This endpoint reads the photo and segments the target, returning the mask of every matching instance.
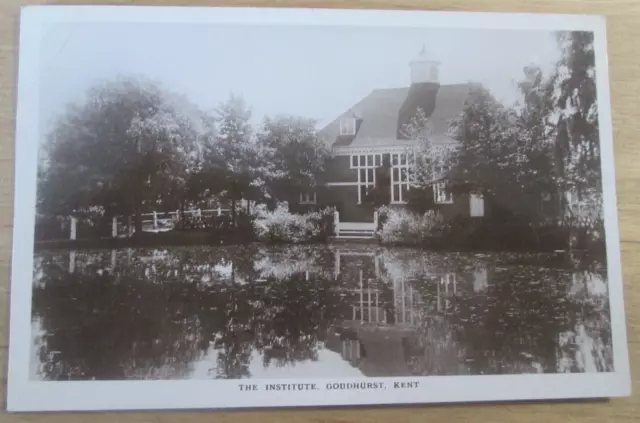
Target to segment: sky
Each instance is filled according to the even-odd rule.
[[[291,114],[316,119],[320,126],[331,121],[375,89],[405,87],[410,84],[409,63],[424,46],[429,56],[440,63],[440,83],[445,84],[473,81],[484,84],[498,98],[510,104],[517,99],[516,82],[522,78],[524,66],[535,62],[550,72],[559,56],[554,34],[546,31],[480,30],[451,30],[416,28],[396,28],[277,26],[163,23],[67,23],[49,27],[44,36],[41,53],[41,129],[43,134],[49,131],[57,118],[69,103],[82,103],[86,90],[98,81],[121,75],[141,75],[156,81],[166,89],[185,96],[205,110],[212,110],[233,93],[242,96],[252,109],[254,122],[260,122],[265,115]]]

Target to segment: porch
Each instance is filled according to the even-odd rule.
[[[340,221],[340,213],[336,210],[334,213],[334,231],[336,239],[364,239],[366,240],[374,238],[376,230],[378,226],[378,212],[374,210],[372,222],[350,222]]]

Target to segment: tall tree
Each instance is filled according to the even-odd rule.
[[[176,110],[168,99],[167,93],[154,83],[137,78],[122,77],[94,86],[89,90],[85,104],[71,106],[52,132],[45,150],[42,182],[39,188],[39,204],[45,214],[65,214],[76,213],[98,206],[108,214],[134,214],[136,231],[141,233],[141,214],[144,205],[155,200],[163,184],[183,172],[184,158],[193,152],[194,130],[189,119]]]
[[[402,129],[406,137],[415,141],[415,148],[407,151],[409,164],[409,179],[411,183],[411,188],[408,193],[408,199],[409,207],[416,211],[422,213],[428,209],[432,209],[434,205],[434,184],[445,183],[450,172],[451,158],[455,149],[451,144],[435,143],[431,134],[431,126],[427,116],[422,108],[418,108],[417,112]],[[381,188],[386,189],[386,185]]]
[[[230,202],[232,211],[232,221],[235,226],[237,211],[237,204],[240,200],[250,198],[253,191],[252,182],[255,176],[256,160],[257,156],[255,144],[252,139],[253,131],[250,123],[251,111],[241,97],[232,94],[227,101],[219,106],[216,112],[217,134],[214,142],[207,146],[204,154],[203,175],[210,192],[218,194]]]
[[[330,153],[326,146],[318,136],[314,120],[291,116],[280,116],[275,118],[266,118],[261,131],[258,135],[258,141],[262,154],[262,166],[261,170],[266,186],[266,195],[272,202],[285,201],[291,202],[296,201],[299,194],[303,192],[312,191],[321,182]]]
[[[524,159],[517,149],[517,140],[515,136],[515,118],[506,107],[496,100],[487,89],[479,85],[472,85],[469,97],[459,118],[452,123],[451,134],[460,143],[452,159],[452,167],[449,177],[456,190],[481,194],[503,204],[511,206],[513,196],[511,182],[513,175],[509,172]]]
[[[596,87],[596,71],[593,32],[560,32],[557,37],[562,53],[553,81],[554,86],[555,114],[557,121],[555,133],[555,158],[557,178],[565,193],[564,209],[570,219],[579,219],[593,222],[602,220],[602,197],[598,111]]]

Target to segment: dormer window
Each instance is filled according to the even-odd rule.
[[[340,124],[340,135],[355,135],[356,129],[356,119],[352,117],[346,117],[341,119]]]

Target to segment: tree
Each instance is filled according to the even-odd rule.
[[[166,183],[183,177],[188,157],[193,153],[195,137],[191,120],[179,112],[170,101],[170,96],[154,83],[138,78],[122,77],[96,85],[89,90],[84,104],[70,106],[65,116],[61,118],[50,135],[49,143],[44,150],[43,171],[39,193],[41,212],[51,214],[67,214],[76,213],[98,206],[108,215],[125,214],[134,214],[136,233],[142,232],[141,215],[144,205],[157,199],[159,192],[166,187]]]
[[[257,155],[255,143],[252,142],[252,128],[250,124],[251,112],[241,97],[231,95],[229,99],[217,109],[215,118],[218,128],[214,141],[207,146],[204,153],[202,171],[199,176],[201,186],[206,186],[209,193],[218,195],[231,202],[232,221],[235,226],[237,211],[237,202],[251,197],[255,190],[252,184],[256,175],[256,167]]]
[[[598,113],[596,82],[595,56],[593,34],[589,32],[559,32],[557,37],[562,53],[557,69],[552,81],[555,105],[554,114],[557,118],[554,135],[555,139],[554,152],[556,177],[563,192],[560,205],[564,216],[574,223],[593,228],[602,226],[602,194]]]
[[[532,211],[536,217],[532,223],[549,223],[557,217],[557,207],[550,207],[555,203],[551,200],[559,197],[558,187],[559,182],[554,171],[554,156],[552,132],[554,127],[551,118],[553,110],[553,88],[552,79],[545,78],[539,66],[535,65],[530,65],[523,68],[524,78],[518,85],[523,99],[523,104],[517,111],[518,145],[518,151],[525,159],[517,173],[517,182],[531,193],[532,201]]]
[[[516,126],[515,116],[495,98],[487,89],[479,85],[473,85],[470,90],[469,97],[460,116],[452,124],[451,131],[453,138],[460,143],[452,158],[452,167],[449,178],[456,191],[475,193],[494,198],[504,204],[511,205],[513,187],[511,183],[513,176],[510,172],[523,161],[523,157],[517,149]]]
[[[147,188],[152,201],[158,205],[166,206],[178,204],[183,210],[186,194],[187,182],[197,165],[200,158],[200,134],[193,117],[185,115],[172,104],[163,104],[159,111],[154,115],[142,119],[137,116],[132,121],[129,135],[148,145],[146,152],[142,143],[138,150],[151,162]]]
[[[433,209],[434,203],[433,185],[437,183],[445,183],[450,169],[451,156],[454,150],[451,145],[434,143],[431,134],[431,126],[427,116],[422,108],[418,108],[416,115],[409,120],[402,130],[406,137],[416,142],[414,149],[407,151],[409,163],[409,179],[411,183],[411,188],[408,193],[408,199],[409,207],[415,211],[422,213],[429,209]]]
[[[528,224],[532,227],[536,236],[541,225],[545,224],[550,216],[544,205],[556,191],[553,175],[553,159],[548,127],[549,101],[549,85],[537,66],[529,66],[524,69],[524,79],[519,85],[524,101],[522,107],[508,108],[497,101],[488,90],[480,86],[473,86],[468,100],[459,119],[454,122],[452,132],[461,145],[453,156],[453,167],[450,175],[455,191],[482,194],[491,204],[495,218],[500,221],[511,220]]]
[[[266,118],[261,131],[258,135],[258,141],[261,154],[262,167],[260,172],[263,176],[266,190],[265,195],[274,204],[280,201],[296,202],[300,193],[312,190],[321,182],[330,153],[326,146],[318,136],[314,120],[291,116],[282,116],[274,118]]]

